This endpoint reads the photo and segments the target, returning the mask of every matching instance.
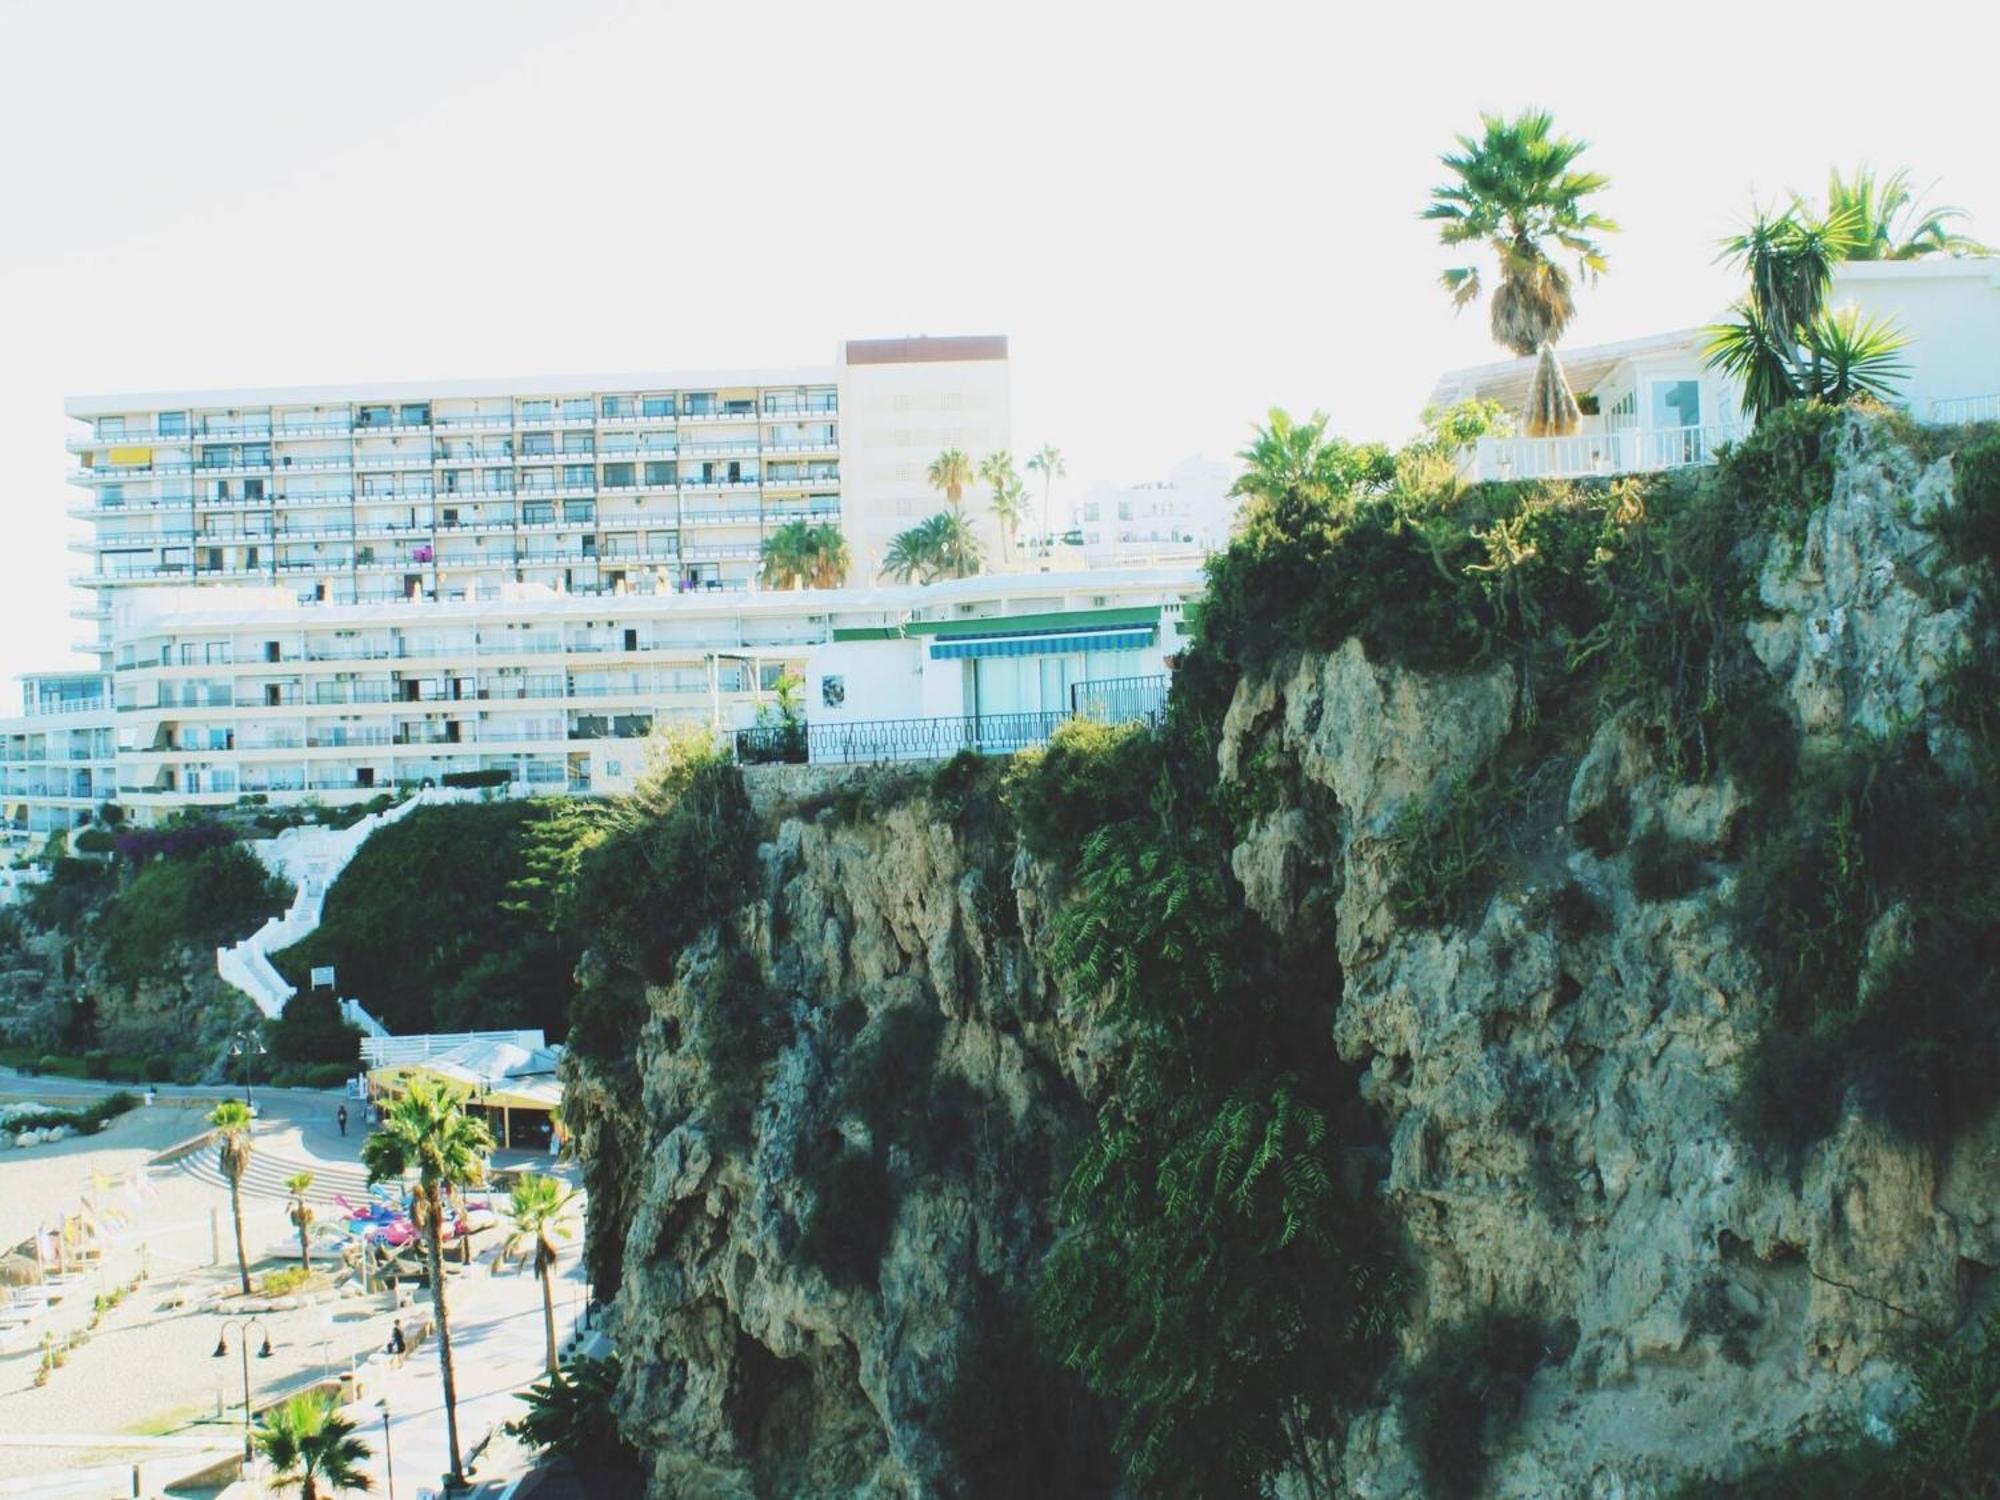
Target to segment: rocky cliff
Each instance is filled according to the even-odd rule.
[[[1745,685],[1708,732],[1784,741],[1785,754],[1690,759],[1640,689],[1559,698],[1529,681],[1537,659],[1498,649],[1440,671],[1398,662],[1360,639],[1278,655],[1235,678],[1213,740],[1214,796],[1235,808],[1227,860],[1231,895],[1275,944],[1332,945],[1340,987],[1323,1056],[1286,1060],[1308,1074],[1350,1070],[1382,1147],[1358,1155],[1400,1244],[1394,1359],[1333,1429],[1324,1472],[1277,1476],[1287,1494],[1660,1497],[1722,1481],[1807,1439],[1894,1436],[1910,1404],[1912,1351],[1962,1328],[2000,1264],[2000,1138],[1982,1104],[1929,1131],[1837,1079],[1825,1129],[1787,1145],[1748,1121],[1743,1097],[1787,1027],[1784,939],[1760,942],[1744,893],[1772,867],[1820,880],[1820,846],[1781,859],[1816,768],[1892,740],[1950,792],[1936,815],[1988,799],[1956,672],[1978,629],[1978,591],[1938,526],[1954,505],[1954,459],[1915,451],[1879,424],[1846,418],[1829,481],[1798,523],[1728,540],[1745,585],[1723,612],[1707,667],[1736,651]],[[619,1412],[660,1496],[993,1494],[983,1439],[1048,1448],[1036,1493],[1119,1493],[1096,1454],[1117,1413],[1029,1354],[982,1386],[973,1328],[1030,1322],[1026,1305],[1058,1226],[1057,1194],[1128,1042],[1103,1024],[1103,993],[1051,958],[1051,917],[1071,895],[1067,863],[1025,853],[999,795],[892,773],[755,773],[756,888],[649,984],[624,976],[640,1021],[621,1056],[576,1059],[568,1099],[593,1185],[592,1251],[625,1362]],[[1473,1400],[1470,1476],[1421,1459],[1409,1372],[1496,1308],[1538,1329],[1507,1393]],[[1924,891],[1885,879],[1851,943],[1858,998],[1841,1026],[1873,1025],[1899,957],[1922,948]],[[995,1399],[1028,1371],[1047,1401]],[[1977,1026],[1938,1045],[1986,1047]]]

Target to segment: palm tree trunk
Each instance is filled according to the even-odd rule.
[[[302,1477],[301,1486],[301,1500],[317,1500],[318,1494],[315,1476],[308,1470]]]
[[[456,1417],[456,1390],[445,1296],[442,1242],[443,1208],[440,1192],[433,1186],[425,1189],[428,1208],[427,1242],[432,1296],[437,1333],[450,1459],[450,1476],[453,1487],[463,1486],[463,1473]]]
[[[546,1263],[538,1263],[543,1292],[545,1332],[545,1361],[547,1373],[553,1376],[558,1370],[556,1329],[553,1298],[552,1274],[555,1267],[551,1256]]]
[[[242,1295],[248,1296],[251,1291],[250,1279],[248,1275],[240,1192],[240,1174],[233,1174],[230,1180],[232,1213]]]
[[[301,1249],[302,1267],[306,1272],[310,1273],[310,1253],[308,1236],[306,1228],[302,1223],[299,1228],[299,1237]]]

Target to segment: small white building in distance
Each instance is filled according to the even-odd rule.
[[[1071,534],[1089,567],[1117,566],[1202,557],[1227,545],[1238,503],[1229,493],[1238,472],[1233,465],[1193,456],[1176,465],[1166,479],[1127,486],[1098,486],[1073,505]]]

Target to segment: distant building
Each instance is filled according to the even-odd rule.
[[[1238,472],[1230,465],[1194,456],[1176,465],[1165,480],[1120,487],[1098,486],[1072,507],[1072,527],[1087,565],[1094,567],[1127,565],[1203,557],[1227,544],[1238,503],[1229,493]]]

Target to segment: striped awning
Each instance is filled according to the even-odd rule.
[[[933,660],[974,658],[1017,657],[1048,654],[1139,649],[1153,644],[1156,632],[1152,625],[1138,628],[1094,630],[1020,636],[973,637],[934,641],[929,648]]]

